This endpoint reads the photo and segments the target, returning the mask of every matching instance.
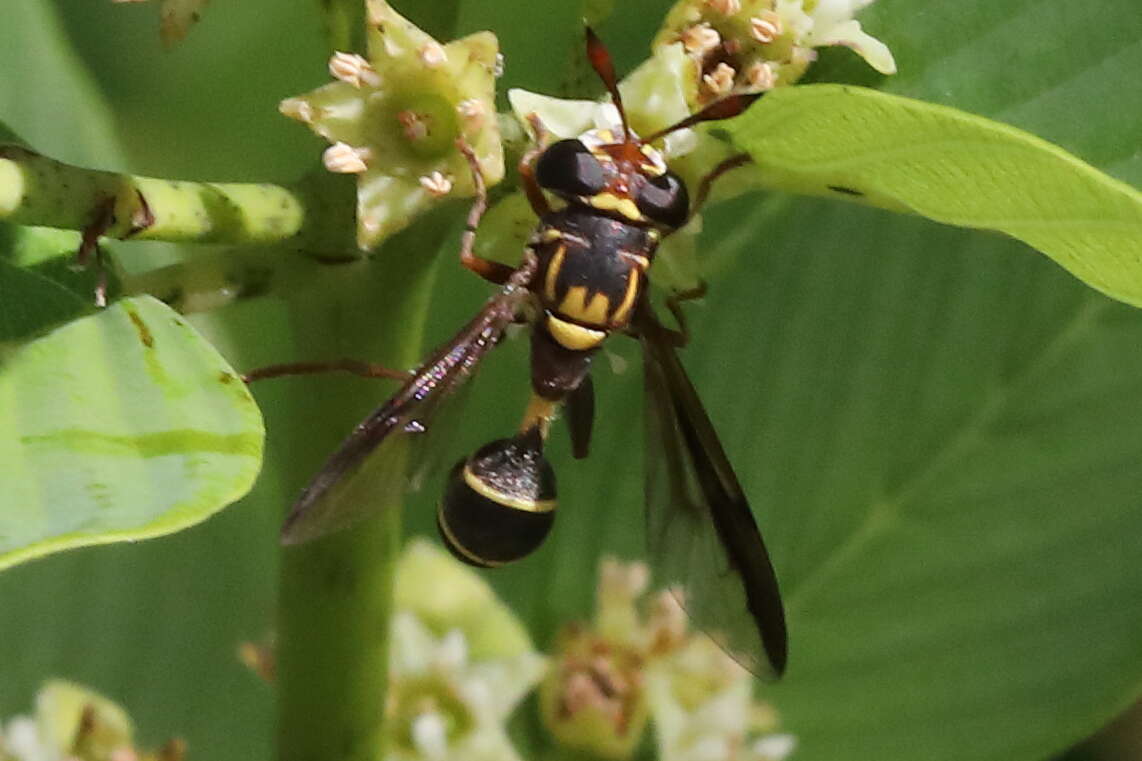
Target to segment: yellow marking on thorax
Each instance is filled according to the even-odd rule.
[[[604,331],[591,329],[562,320],[548,312],[546,323],[546,327],[552,338],[565,348],[574,351],[583,351],[594,348],[600,344],[609,335]]]
[[[610,307],[610,300],[604,293],[597,292],[588,300],[589,292],[587,286],[573,286],[568,289],[562,301],[557,308],[560,313],[580,322],[596,325],[606,325],[608,312]]]
[[[547,243],[563,238],[563,234],[558,228],[545,228],[540,235],[540,241]]]
[[[548,303],[552,303],[556,300],[557,296],[556,286],[559,273],[563,264],[567,248],[566,245],[560,245],[555,252],[548,264],[544,284],[544,295]]]
[[[649,175],[657,177],[666,173],[665,164],[659,151],[649,144],[644,144],[640,147],[640,151],[651,161],[647,164],[640,164],[640,169]]]
[[[620,197],[608,192],[603,192],[586,198],[587,202],[593,207],[601,210],[616,211],[625,217],[633,221],[645,221],[633,199]]]
[[[639,272],[631,271],[628,276],[628,285],[622,301],[615,311],[611,321],[616,324],[625,324],[628,320],[639,290],[639,286],[641,277]]]

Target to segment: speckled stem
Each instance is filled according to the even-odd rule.
[[[303,237],[310,222],[305,203],[295,190],[271,184],[207,183],[165,180],[74,167],[16,145],[0,146],[0,220],[18,224],[80,230],[90,225],[107,203],[114,202],[114,219],[104,235],[115,238],[238,244],[256,244],[278,242]]]

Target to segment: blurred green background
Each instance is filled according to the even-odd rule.
[[[839,203],[769,195],[744,198],[709,211],[701,251],[712,291],[690,311],[695,340],[684,356],[752,501],[782,580],[790,617],[791,665],[784,683],[764,689],[800,741],[799,759],[1046,759],[1094,731],[1138,699],[1142,664],[1142,314],[1089,291],[1033,250],[1006,239]],[[271,755],[272,693],[236,661],[237,643],[263,638],[272,624],[279,515],[331,448],[389,389],[367,381],[323,378],[269,383],[255,389],[268,423],[267,461],[255,493],[201,526],[158,541],[77,551],[0,574],[0,717],[26,710],[41,679],[57,675],[89,684],[127,705],[150,743],[176,733],[188,738],[193,759],[257,759]],[[326,50],[317,3],[215,0],[183,45],[163,51],[153,4],[112,5],[98,0],[6,0],[0,36],[0,118],[40,151],[80,165],[189,179],[289,181],[315,165],[322,143],[276,111],[277,101],[326,82]],[[1134,0],[965,0],[959,3],[880,0],[861,20],[895,52],[901,73],[881,83],[846,51],[828,51],[814,77],[863,83],[1000,119],[1039,134],[1124,181],[1141,185],[1142,17]],[[639,556],[641,545],[641,382],[635,346],[616,339],[611,350],[628,361],[622,374],[598,362],[599,421],[591,460],[574,463],[558,434],[552,456],[560,476],[562,511],[553,537],[534,558],[488,576],[545,646],[561,623],[590,613],[598,555]],[[506,0],[395,4],[444,39],[488,27],[498,33],[508,66],[500,84],[584,96],[599,87],[568,77],[578,50],[578,7]],[[240,369],[296,358],[307,331],[327,331],[329,356],[341,356],[388,326],[331,314],[320,326],[299,322],[301,294],[242,303],[195,320]],[[526,341],[514,341],[483,368],[455,452],[513,428],[526,396]],[[441,250],[425,344],[441,341],[486,297],[487,289],[453,264],[461,207],[457,206]],[[623,72],[642,59],[667,2],[623,2],[600,29]],[[1140,759],[1138,731],[1124,724],[1116,738],[1075,752]],[[414,497],[405,520],[411,533],[432,533],[434,492]],[[120,245],[116,250],[136,260],[195,255],[172,247]],[[387,247],[385,254],[433,259],[436,245],[422,251]]]

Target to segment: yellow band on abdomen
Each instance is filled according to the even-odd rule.
[[[548,312],[546,326],[549,333],[558,343],[568,349],[575,351],[584,351],[597,347],[608,336],[607,332],[588,328],[565,321]]]

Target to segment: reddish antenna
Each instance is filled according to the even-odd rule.
[[[732,95],[718,100],[708,105],[697,113],[683,119],[678,122],[643,139],[643,142],[650,143],[672,132],[689,127],[702,122],[726,119],[741,114],[754,102],[766,93],[753,93]]]
[[[606,47],[590,27],[586,27],[586,48],[587,56],[593,68],[602,81],[612,97],[615,106],[619,113],[624,133],[622,142],[630,142],[630,129],[617,85],[617,81],[613,61]]]

